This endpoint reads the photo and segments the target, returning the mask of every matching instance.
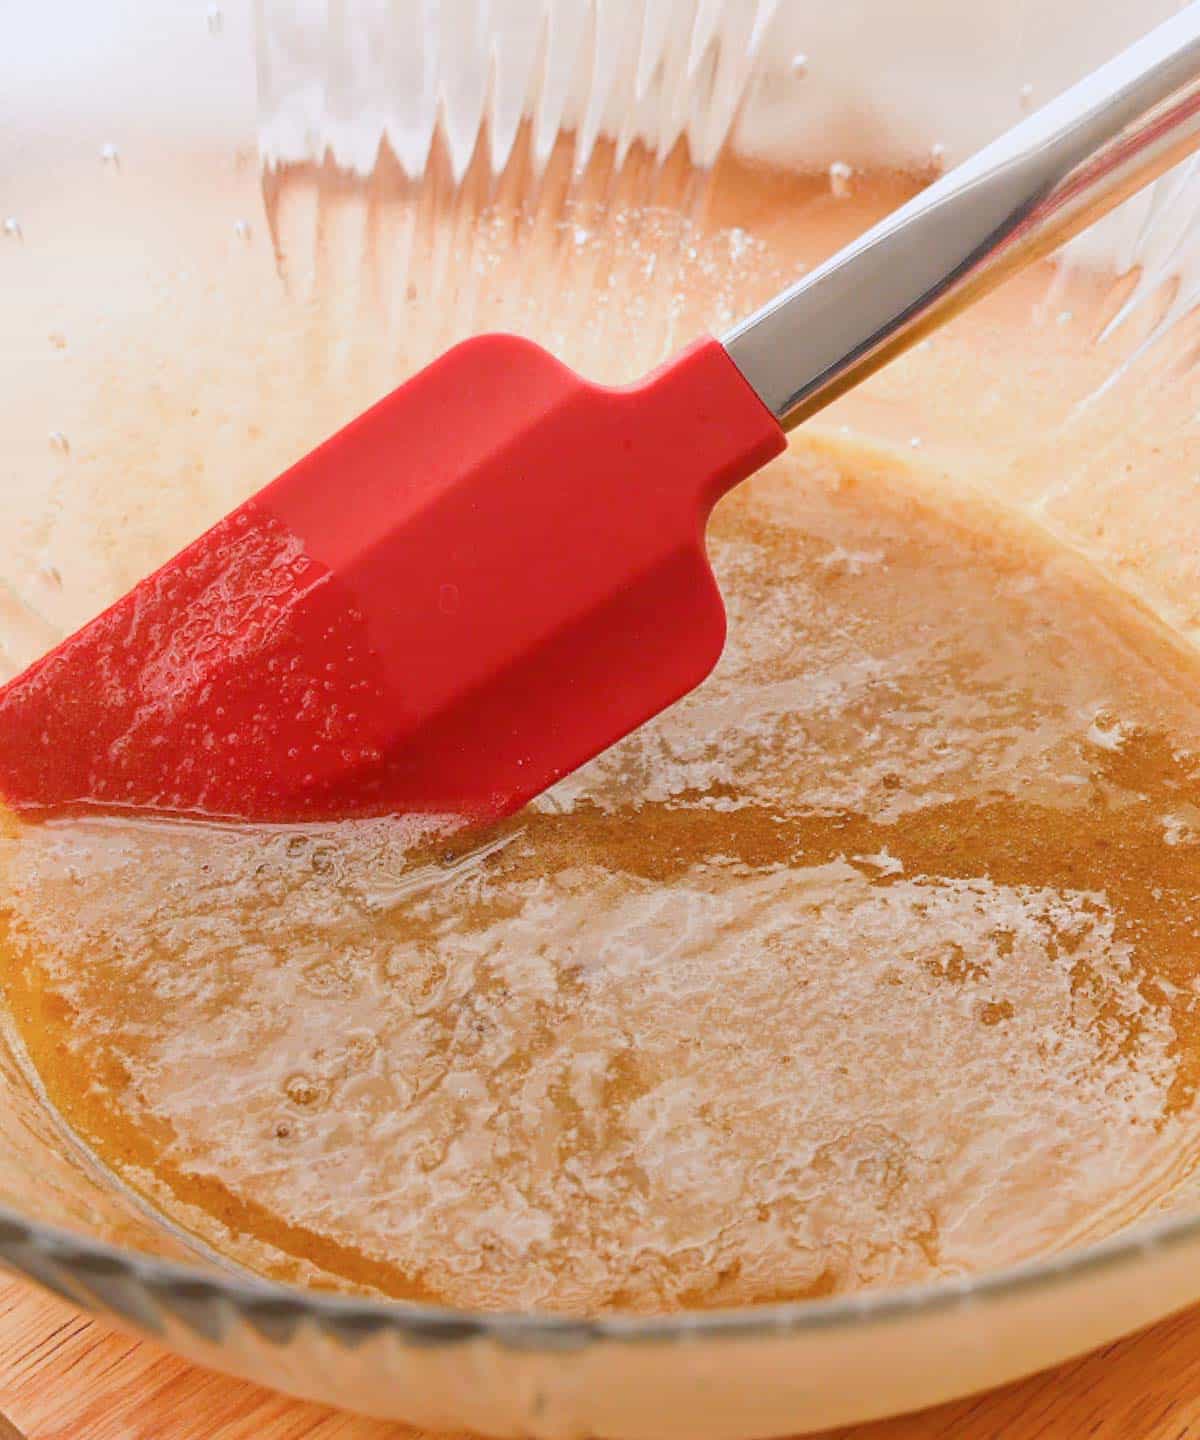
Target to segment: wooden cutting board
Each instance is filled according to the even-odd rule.
[[[419,1440],[418,1433],[404,1426],[365,1420],[292,1401],[248,1384],[223,1378],[85,1319],[60,1302],[14,1280],[0,1280],[0,1405],[8,1424],[0,1422],[0,1440],[248,1440]],[[1095,1354],[1011,1386],[916,1415],[827,1434],[823,1440],[1097,1440],[1200,1440],[1200,1311],[1200,1306]]]

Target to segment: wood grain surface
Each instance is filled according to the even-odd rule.
[[[246,1383],[226,1379],[85,1319],[60,1302],[16,1281],[2,1280],[0,1290],[0,1440],[272,1440],[418,1440],[418,1433],[399,1425],[367,1420],[292,1401]],[[1200,1306],[1080,1360],[1007,1387],[915,1415],[826,1434],[823,1440],[1098,1440],[1200,1440]]]

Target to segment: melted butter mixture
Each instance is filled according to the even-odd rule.
[[[477,1307],[655,1311],[813,1296],[992,1268],[1109,1232],[1163,1203],[1196,1160],[1197,999],[1200,994],[1200,675],[1195,658],[1080,562],[983,504],[870,455],[808,445],[722,504],[710,547],[730,609],[730,643],[719,670],[701,690],[488,836],[433,838],[397,821],[274,830],[125,818],[6,824],[0,847],[3,967],[10,1003],[29,1055],[59,1111],[99,1157],[179,1224],[244,1264],[281,1277]]]

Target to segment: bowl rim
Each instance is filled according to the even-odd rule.
[[[325,1292],[232,1269],[228,1274],[141,1252],[26,1217],[12,1207],[0,1203],[0,1261],[48,1290],[44,1276],[22,1262],[22,1252],[30,1252],[86,1282],[90,1278],[136,1282],[153,1296],[176,1297],[191,1304],[224,1301],[249,1320],[268,1314],[351,1329],[359,1336],[384,1330],[426,1345],[439,1339],[447,1343],[484,1339],[521,1350],[559,1353],[598,1344],[678,1343],[709,1339],[782,1338],[939,1314],[1053,1288],[1088,1275],[1123,1269],[1152,1252],[1172,1250],[1200,1237],[1200,1211],[1141,1223],[1093,1243],[973,1275],[813,1299],[646,1315],[627,1313],[575,1317],[544,1311],[479,1311],[416,1301]]]

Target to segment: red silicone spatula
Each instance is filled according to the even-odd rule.
[[[633,388],[609,391],[583,381],[531,342],[489,335],[457,347],[325,443],[0,691],[0,795],[18,810],[126,806],[276,821],[410,811],[493,817],[512,810],[701,682],[718,658],[724,638],[723,607],[704,553],[704,525],[715,500],[784,447],[783,427],[803,419],[1013,268],[1040,255],[1200,143],[1200,6],[1194,5],[917,198],[719,342],[703,339]]]

